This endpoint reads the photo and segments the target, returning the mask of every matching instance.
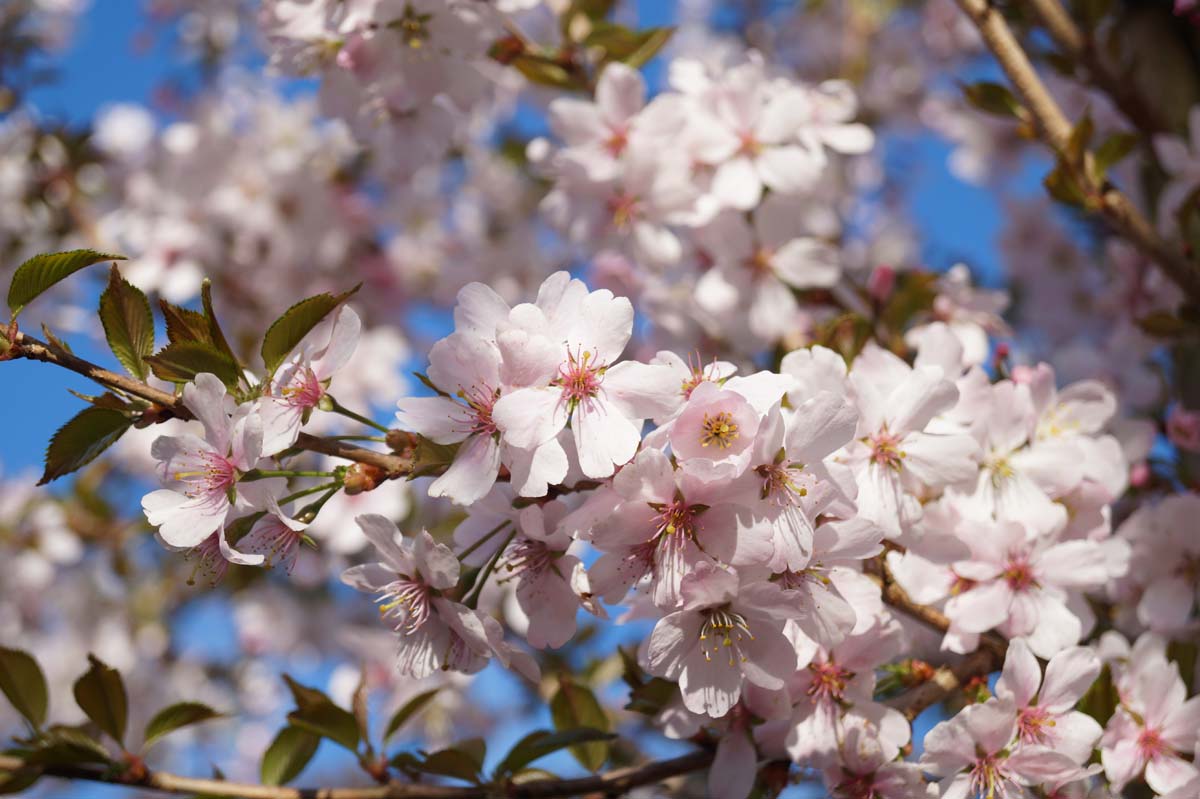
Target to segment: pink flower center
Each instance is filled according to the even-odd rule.
[[[689,354],[689,362],[690,376],[681,383],[681,392],[686,399],[690,397],[695,388],[704,382],[714,382],[716,361],[706,367],[701,361],[697,352],[694,357]]]
[[[603,364],[593,361],[591,352],[584,351],[581,355],[569,354],[567,362],[561,365],[554,383],[562,388],[563,398],[572,409],[581,402],[595,396],[599,391],[602,380]]]
[[[772,259],[775,253],[769,248],[758,246],[751,256],[743,261],[744,266],[757,277],[772,273]]]
[[[842,668],[832,660],[827,662],[814,662],[808,666],[812,681],[807,690],[807,694],[816,702],[839,702],[842,698],[848,682],[855,674]]]
[[[625,230],[634,222],[638,220],[642,213],[641,200],[636,196],[623,191],[619,191],[609,198],[607,205],[612,218],[612,224],[618,230]]]
[[[797,474],[803,470],[803,464],[789,464],[784,461],[770,464],[763,464],[755,467],[755,471],[763,481],[760,495],[763,500],[767,500],[778,506],[799,506],[800,500],[808,494],[808,490],[796,482]]]
[[[1022,742],[1037,744],[1047,744],[1052,739],[1048,728],[1056,726],[1056,722],[1044,708],[1034,706],[1021,709],[1018,715],[1018,734]]]
[[[844,779],[833,787],[833,794],[836,799],[883,799],[884,795],[876,787],[875,772],[867,774],[847,774]]]
[[[282,389],[281,394],[283,400],[290,406],[306,409],[316,407],[325,392],[323,387],[311,368],[306,367],[296,371],[289,384]]]
[[[460,387],[458,395],[467,405],[472,415],[471,428],[472,433],[490,435],[497,433],[497,428],[492,418],[493,407],[498,397],[498,392],[485,385],[478,385],[467,389]]]
[[[974,762],[971,772],[971,794],[989,798],[1007,796],[1007,779],[1002,760],[994,755],[984,755]]]
[[[758,141],[753,131],[744,131],[739,134],[740,144],[739,153],[746,156],[753,157],[759,155],[762,151],[763,147],[762,143]]]
[[[187,581],[187,585],[194,585],[198,575],[211,586],[217,585],[223,578],[227,570],[229,563],[220,551],[218,533],[213,533],[197,545],[188,551],[185,557],[189,559],[196,558],[196,563]]]
[[[275,563],[283,564],[286,571],[290,573],[294,565],[297,552],[302,538],[301,533],[291,529],[276,517],[272,516],[270,521],[252,533],[254,537],[252,551],[264,554],[266,568],[271,568]],[[250,549],[251,541],[245,540],[245,548]]]
[[[1144,760],[1149,761],[1169,752],[1169,747],[1163,739],[1160,729],[1146,727],[1140,732],[1136,743],[1139,754]]]
[[[395,630],[409,634],[415,632],[428,620],[432,613],[432,592],[427,584],[404,575],[398,575],[398,579],[386,586],[378,598],[380,615],[385,618],[390,618],[395,624]]]
[[[613,157],[618,157],[625,149],[628,143],[628,129],[623,125],[612,129],[609,136],[604,143],[605,150]]]
[[[902,461],[906,457],[906,453],[898,448],[903,441],[900,436],[889,433],[886,428],[864,440],[871,450],[870,460],[876,464],[895,471],[900,471],[902,467]]]
[[[747,657],[740,651],[745,642],[753,641],[754,637],[744,616],[728,609],[712,609],[705,612],[705,619],[700,629],[699,640],[706,661],[711,663],[713,654],[719,654],[722,650],[726,650],[730,667],[747,661]]]
[[[541,572],[551,564],[558,553],[552,550],[543,542],[523,537],[511,545],[505,555],[505,569],[511,574],[504,579],[510,579],[526,572],[535,575]]]
[[[656,536],[664,535],[673,536],[678,533],[682,537],[695,537],[697,509],[681,498],[677,498],[665,504],[654,504],[650,506],[659,512],[652,518],[656,528]]]
[[[739,436],[738,427],[731,413],[726,411],[722,411],[713,415],[705,414],[701,425],[700,438],[701,447],[706,448],[713,444],[719,449],[728,449]]]
[[[1002,576],[1007,583],[1013,592],[1022,592],[1038,587],[1032,568],[1027,556],[1023,554],[1011,555]]]
[[[238,470],[228,459],[208,449],[195,453],[199,462],[199,468],[192,471],[180,471],[173,474],[174,479],[185,483],[188,487],[185,493],[188,497],[195,498],[214,495],[223,495],[238,481]]]

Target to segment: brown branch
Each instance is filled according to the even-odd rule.
[[[140,778],[124,781],[107,777],[102,767],[56,765],[44,766],[43,775],[75,780],[121,784],[173,794],[197,794],[210,796],[249,799],[488,799],[499,795],[513,799],[546,799],[594,793],[606,796],[619,796],[637,787],[653,784],[707,767],[712,762],[713,752],[698,750],[684,756],[615,770],[604,774],[568,779],[542,779],[516,784],[465,787],[398,783],[366,787],[301,788],[236,783],[220,780],[184,777],[164,772],[148,772]],[[26,767],[20,758],[0,755],[0,771],[14,772]]]
[[[984,40],[1018,93],[1043,141],[1052,148],[1074,181],[1084,193],[1088,208],[1099,214],[1115,232],[1125,238],[1150,259],[1192,300],[1200,302],[1200,270],[1188,261],[1182,252],[1163,240],[1150,222],[1124,194],[1106,181],[1097,181],[1089,168],[1091,156],[1087,153],[1072,153],[1069,144],[1073,126],[1044,85],[1019,42],[1001,13],[986,0],[957,0],[959,6],[975,24]]]
[[[1092,83],[1111,99],[1113,103],[1131,123],[1146,135],[1154,135],[1167,129],[1159,115],[1145,100],[1131,81],[1124,79],[1110,71],[1109,66],[1096,50],[1094,40],[1080,29],[1059,0],[1029,0],[1030,4],[1046,29],[1064,54],[1085,68]]]
[[[7,355],[10,359],[21,358],[53,364],[84,376],[103,386],[143,399],[152,404],[152,410],[162,418],[192,419],[193,415],[183,404],[180,397],[130,377],[110,371],[78,357],[53,343],[46,343],[22,333],[18,333]],[[295,446],[301,449],[375,466],[383,470],[391,477],[406,476],[411,469],[411,460],[400,456],[350,445],[345,442],[301,433]]]
[[[927,708],[942,701],[955,692],[964,689],[973,678],[984,676],[1002,667],[1007,650],[1007,642],[999,635],[985,634],[980,636],[978,648],[954,664],[939,667],[930,679],[905,691],[888,702],[890,706],[902,712],[910,721]],[[950,629],[950,620],[937,609],[914,602],[896,581],[883,556],[867,562],[868,572],[880,582],[883,602],[943,634]]]

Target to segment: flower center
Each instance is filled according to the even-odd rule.
[[[757,140],[753,131],[744,131],[739,134],[740,144],[739,153],[751,157],[759,155],[763,149],[762,143]]]
[[[628,132],[624,126],[613,128],[603,145],[606,151],[613,157],[618,157],[624,150],[628,143]]]
[[[889,433],[885,429],[864,440],[867,444],[871,451],[870,460],[876,464],[894,471],[901,471],[902,463],[907,454],[898,448],[902,441],[901,437]]]
[[[656,534],[660,537],[665,534],[669,536],[673,536],[678,533],[681,537],[694,537],[696,526],[697,507],[689,505],[681,498],[677,498],[666,504],[652,503],[651,507],[658,512],[653,518],[656,529]]]
[[[753,273],[756,277],[772,273],[772,260],[774,253],[770,248],[759,246],[749,258],[745,259],[743,263],[745,267]]]
[[[803,471],[804,465],[797,463],[788,463],[777,458],[775,462],[755,467],[755,471],[763,481],[760,494],[761,498],[779,506],[799,506],[801,498],[808,495],[808,489],[798,484],[797,480]]]
[[[1003,455],[993,455],[986,461],[985,468],[990,472],[990,482],[994,488],[999,488],[1015,475],[1015,471],[1007,457]]]
[[[1022,742],[1037,744],[1046,744],[1050,742],[1050,734],[1047,728],[1056,726],[1056,722],[1044,708],[1034,706],[1021,709],[1018,715],[1018,734]]]
[[[1002,766],[1002,761],[993,755],[984,755],[974,762],[971,772],[971,788],[972,794],[988,799],[1007,796],[1006,775]]]
[[[500,392],[491,389],[484,384],[467,389],[460,386],[457,394],[467,405],[471,413],[471,433],[490,435],[497,433],[497,428],[492,418],[493,407]]]
[[[703,382],[715,382],[716,368],[716,359],[710,366],[706,366],[700,361],[700,357],[697,352],[694,358],[689,354],[689,364],[690,376],[681,383],[681,392],[685,399],[689,399],[693,391]]]
[[[812,681],[807,690],[807,694],[815,701],[837,702],[842,699],[848,681],[854,677],[853,673],[843,669],[833,661],[812,663],[808,666],[811,675]]]
[[[196,584],[197,575],[212,586],[216,586],[223,578],[228,568],[229,563],[220,551],[218,533],[213,533],[186,553],[185,558],[190,559],[196,557],[196,563],[187,581],[188,586]]]
[[[215,494],[223,494],[236,483],[239,475],[235,466],[226,458],[211,451],[205,450],[195,454],[198,459],[197,468],[191,471],[180,471],[173,474],[174,479],[189,485],[184,494],[192,498]]]
[[[705,612],[706,617],[700,629],[699,640],[706,661],[711,662],[712,656],[724,649],[728,651],[728,664],[731,668],[741,662],[747,662],[747,657],[740,651],[744,641],[753,641],[754,637],[744,616],[727,609],[714,609]]]
[[[539,573],[550,565],[557,553],[549,549],[544,542],[523,537],[510,546],[505,555],[505,568],[510,574],[505,580],[511,579],[525,572],[533,574]]]
[[[567,362],[561,365],[554,383],[562,388],[564,398],[572,409],[582,401],[593,397],[599,392],[604,366],[597,362],[592,361],[592,353],[585,351],[580,355],[569,353]]]
[[[398,575],[398,579],[386,586],[378,598],[380,615],[393,621],[397,631],[407,634],[413,633],[426,622],[432,613],[431,596],[432,592],[427,584],[404,575]]]
[[[702,422],[700,440],[702,448],[715,444],[720,449],[728,449],[739,436],[738,427],[733,418],[732,414],[725,410],[714,415],[705,414]]]
[[[281,394],[284,401],[290,406],[304,409],[316,407],[324,394],[324,389],[311,368],[305,367],[294,374],[289,384],[282,389]]]
[[[640,199],[636,196],[623,191],[619,191],[608,199],[608,209],[612,217],[613,226],[618,230],[625,230],[641,216],[642,209]]]
[[[406,4],[402,15],[388,23],[388,27],[397,31],[405,45],[413,49],[421,49],[429,39],[430,33],[428,24],[434,15],[430,13],[419,14],[410,4]]]
[[[1014,592],[1020,592],[1039,587],[1031,566],[1026,555],[1020,554],[1011,556],[1002,576]]]
[[[1154,728],[1146,727],[1139,734],[1137,741],[1137,748],[1142,757],[1148,761],[1168,752],[1169,748],[1162,738],[1161,731]]]

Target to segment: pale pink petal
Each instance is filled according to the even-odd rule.
[[[428,492],[431,497],[446,497],[458,505],[470,505],[482,498],[490,491],[495,482],[501,463],[501,447],[492,434],[475,434],[464,441],[447,470],[429,486]]]

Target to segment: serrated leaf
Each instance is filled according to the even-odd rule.
[[[190,342],[200,342],[213,344],[207,319],[202,313],[169,303],[160,298],[159,305],[166,324],[166,330],[169,343]]]
[[[281,315],[267,330],[261,348],[261,355],[268,372],[273,372],[312,329],[316,327],[324,318],[358,290],[360,284],[353,289],[337,296],[324,293],[307,298],[295,304]]]
[[[14,274],[8,292],[7,301],[14,318],[31,301],[57,283],[85,267],[104,261],[125,260],[124,256],[101,253],[87,248],[63,252],[37,255],[21,264]]]
[[[118,671],[108,666],[93,655],[89,655],[90,669],[74,683],[74,694],[77,704],[98,727],[123,746],[128,714],[128,702],[124,683]]]
[[[161,379],[176,383],[186,383],[194,381],[196,375],[205,372],[215,374],[228,388],[236,387],[240,376],[240,368],[237,363],[210,343],[195,341],[181,341],[169,344],[157,353],[144,359],[149,363],[154,374]]]
[[[977,109],[993,115],[1016,118],[1020,116],[1022,108],[1018,100],[1006,86],[998,83],[987,81],[982,81],[971,84],[962,84],[961,88],[965,98],[970,105]]]
[[[203,311],[208,328],[209,336],[211,342],[217,350],[225,354],[235,363],[240,363],[237,355],[229,345],[224,335],[214,310],[212,299],[212,287],[210,279],[204,279],[201,285],[201,298]]]
[[[144,380],[149,372],[144,358],[151,354],[154,348],[154,323],[150,305],[144,293],[124,279],[114,263],[110,271],[109,282],[100,299],[99,315],[110,349],[126,369],[135,376]]]
[[[70,420],[55,433],[46,451],[44,473],[38,485],[42,485],[79,469],[88,464],[119,439],[132,424],[132,420],[120,411],[105,407],[91,407],[85,409]]]
[[[183,727],[222,717],[221,713],[204,704],[195,702],[181,702],[162,709],[152,718],[145,728],[143,750],[148,749],[162,737]]]
[[[570,746],[599,741],[609,741],[617,736],[596,729],[578,728],[552,732],[545,730],[536,731],[522,738],[496,767],[495,776],[501,778],[521,772],[529,764],[543,757]]]
[[[604,732],[610,731],[611,725],[609,718],[591,690],[584,686],[575,683],[565,676],[560,676],[559,684],[549,703],[552,717],[556,729],[560,731],[581,728],[588,728]],[[608,758],[609,745],[603,740],[571,745],[570,752],[582,766],[593,771],[598,770]]]
[[[63,725],[52,725],[36,743],[35,748],[24,756],[26,762],[46,765],[59,764],[94,763],[108,763],[112,760],[104,746],[85,730],[79,727]]]
[[[476,784],[480,784],[480,765],[472,754],[458,748],[452,747],[428,755],[417,767],[423,772],[457,779]]]
[[[0,648],[0,689],[16,710],[36,728],[40,728],[45,722],[48,704],[48,692],[46,679],[38,663],[30,654],[17,649]]]
[[[106,392],[100,395],[87,395],[69,388],[66,390],[74,396],[96,407],[114,410],[127,411],[134,407],[129,403],[111,392]]]
[[[383,739],[385,743],[411,718],[426,706],[440,690],[435,688],[417,695],[404,704],[392,717],[388,724]]]
[[[358,723],[352,713],[338,706],[326,695],[320,691],[300,684],[287,675],[283,676],[291,690],[298,708],[287,716],[292,725],[329,739],[352,751],[356,751],[360,740]]]
[[[310,761],[319,746],[320,738],[302,729],[292,726],[282,728],[264,754],[260,770],[261,782],[267,785],[285,785],[297,777]]]

